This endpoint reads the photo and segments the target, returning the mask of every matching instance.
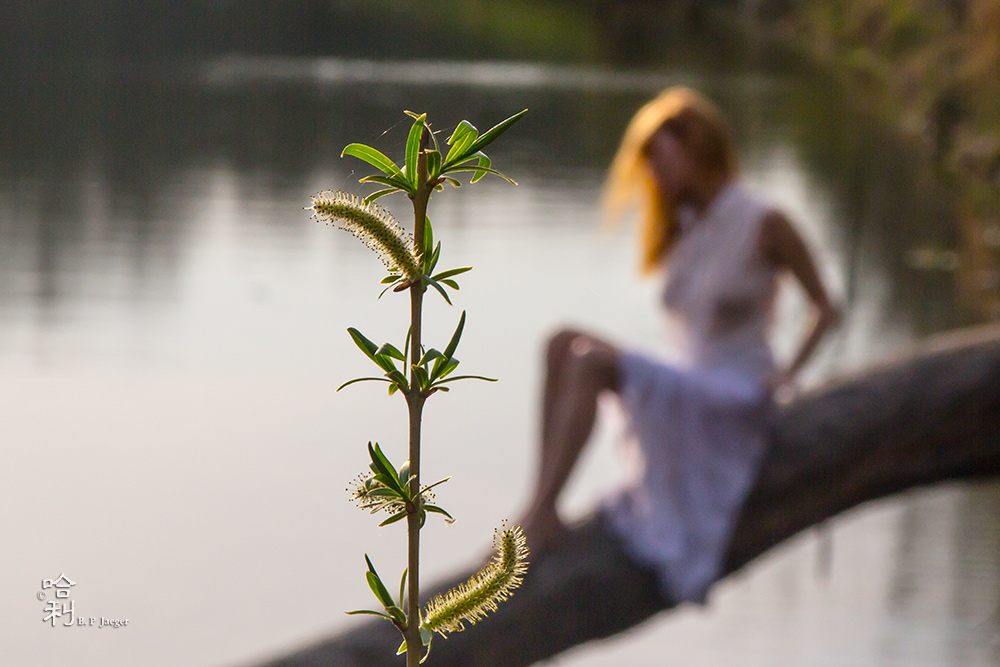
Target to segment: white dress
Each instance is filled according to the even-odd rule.
[[[771,398],[763,382],[775,368],[768,339],[777,283],[776,271],[762,255],[759,242],[761,222],[770,207],[738,183],[724,186],[699,218],[690,209],[679,212],[682,235],[669,256],[668,275],[663,297],[669,316],[680,321],[686,337],[685,365],[668,364],[636,352],[625,352],[620,360],[621,400],[629,427],[632,465],[627,486],[604,501],[610,530],[620,537],[632,558],[655,569],[664,591],[672,601],[703,601],[709,587],[718,577],[736,515],[755,477],[764,446]]]

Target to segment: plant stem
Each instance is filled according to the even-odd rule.
[[[407,507],[408,549],[408,594],[407,625],[404,634],[407,643],[406,660],[407,667],[418,667],[421,658],[422,642],[420,636],[419,574],[419,546],[420,514],[416,506]],[[410,388],[406,398],[409,415],[409,430],[410,496],[417,499],[420,491],[420,445],[422,408],[425,399],[415,373],[411,368],[409,382]],[[422,149],[418,158],[417,178],[418,188],[413,198],[414,216],[414,243],[419,253],[423,248],[427,205],[431,190],[427,177],[426,154]],[[411,334],[409,358],[414,365],[421,357],[421,333],[422,301],[424,286],[421,280],[410,287],[411,307]]]

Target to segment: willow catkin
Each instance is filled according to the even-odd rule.
[[[418,257],[412,236],[405,231],[387,210],[372,202],[365,203],[355,195],[339,191],[324,191],[313,197],[312,210],[314,218],[350,232],[376,253],[390,271],[404,275],[410,282],[416,282],[421,276]]]
[[[497,603],[510,597],[512,590],[519,586],[527,569],[528,548],[521,526],[508,527],[505,521],[501,528],[495,531],[494,544],[497,553],[493,560],[464,584],[432,599],[424,614],[423,627],[445,636],[449,632],[456,632],[464,629],[464,621],[474,624],[488,613],[497,610]]]

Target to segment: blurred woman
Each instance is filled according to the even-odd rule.
[[[620,217],[631,204],[639,205],[642,270],[650,273],[665,264],[667,275],[662,300],[669,317],[679,323],[684,335],[684,364],[668,364],[580,331],[562,330],[549,340],[542,409],[540,469],[532,500],[523,522],[531,547],[537,552],[557,542],[564,529],[555,503],[592,429],[599,395],[610,390],[620,397],[634,445],[628,485],[604,502],[602,524],[635,562],[654,571],[664,593],[670,601],[701,600],[718,576],[735,516],[757,472],[773,393],[795,377],[837,316],[805,244],[785,215],[739,182],[734,144],[719,112],[701,96],[686,88],[671,88],[641,108],[629,124],[607,179],[606,204],[612,217]],[[813,321],[789,364],[776,366],[769,342],[777,284],[781,274],[791,274],[803,288],[813,308]]]

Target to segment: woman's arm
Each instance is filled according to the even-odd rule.
[[[777,372],[771,382],[771,388],[775,389],[791,381],[812,354],[825,333],[840,320],[839,309],[833,305],[819,276],[817,268],[802,238],[785,216],[780,211],[772,211],[764,218],[761,233],[761,241],[765,257],[779,269],[786,269],[798,280],[813,305],[814,313],[812,324],[788,367]]]

